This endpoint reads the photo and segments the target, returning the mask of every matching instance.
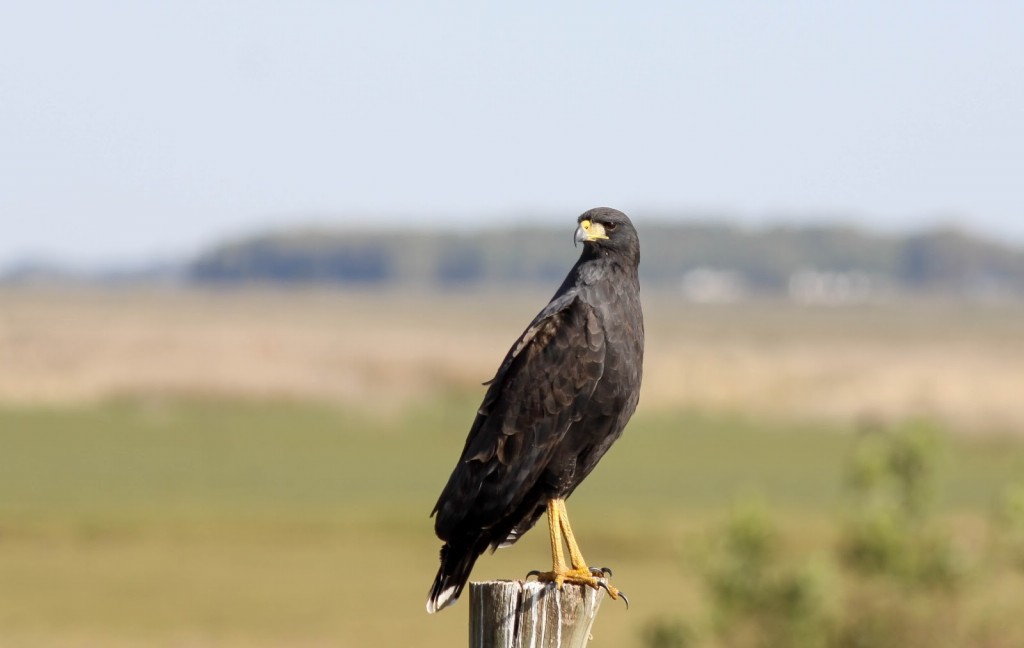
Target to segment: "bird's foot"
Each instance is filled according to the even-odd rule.
[[[604,589],[613,600],[623,599],[628,609],[629,601],[625,594],[608,582],[608,578],[613,574],[609,568],[596,568],[570,569],[558,571],[541,572],[537,570],[530,571],[527,575],[527,579],[532,576],[536,577],[538,581],[554,583],[559,590],[565,583],[585,585],[597,589]]]

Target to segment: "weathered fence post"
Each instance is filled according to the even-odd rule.
[[[532,581],[489,581],[469,584],[469,648],[581,648],[586,645],[604,592],[581,585],[567,584],[559,591],[553,584]]]

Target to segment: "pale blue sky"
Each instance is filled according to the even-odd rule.
[[[949,221],[995,236],[1024,240],[1024,2],[704,2],[255,2],[7,2],[0,14],[0,266],[34,255],[76,264],[133,262],[188,253],[219,237],[290,223],[367,223],[366,216],[424,226],[544,215],[567,225],[588,207],[610,204],[642,218],[668,212],[728,212],[749,223],[769,222],[788,212],[806,220],[839,215],[869,227],[902,229]]]

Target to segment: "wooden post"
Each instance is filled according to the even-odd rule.
[[[511,581],[489,581],[469,584],[469,648],[581,648],[586,645],[601,601],[606,592],[581,585],[567,584],[560,590],[550,583]]]

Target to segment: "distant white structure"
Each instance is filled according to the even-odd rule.
[[[879,287],[868,273],[856,271],[843,272],[833,271],[821,271],[809,268],[798,270],[790,275],[788,283],[789,297],[795,301],[803,303],[832,304],[862,302],[876,297]]]
[[[738,272],[731,270],[721,270],[705,267],[700,267],[687,271],[683,276],[681,282],[681,288],[684,298],[690,301],[700,303],[729,303],[738,301],[744,298],[748,292],[742,277]]]

